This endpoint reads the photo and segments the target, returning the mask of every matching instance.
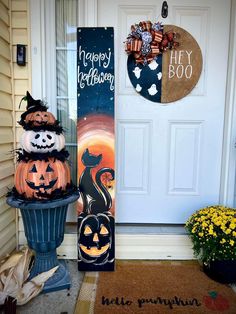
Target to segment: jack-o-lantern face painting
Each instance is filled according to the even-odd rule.
[[[25,123],[29,123],[33,126],[51,125],[53,125],[56,121],[55,117],[54,116],[51,112],[43,111],[35,111],[37,112],[33,112],[26,115],[25,119]]]
[[[69,166],[67,162],[63,162],[57,159],[49,158],[48,161],[40,160],[26,162],[22,161],[17,165],[15,176],[15,187],[18,193],[30,199],[33,198],[49,198],[54,191],[58,190],[65,191],[67,186],[71,183],[70,171]]]
[[[64,148],[65,144],[65,139],[63,134],[56,134],[56,132],[50,131],[39,131],[37,132],[30,130],[23,132],[20,142],[23,149],[28,152],[39,153],[44,153],[51,152],[54,150],[60,151]]]
[[[92,263],[95,265],[102,265],[108,262],[112,262],[114,259],[114,217],[110,213],[106,212],[95,215],[88,215],[84,217],[83,212],[78,218],[79,222],[78,239],[78,243],[79,261],[82,261],[86,263]]]

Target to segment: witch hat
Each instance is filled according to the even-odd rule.
[[[26,111],[21,115],[21,119],[19,122],[20,125],[23,125],[24,123],[24,121],[27,115],[30,113],[38,111],[47,111],[48,108],[47,107],[42,101],[38,99],[38,100],[33,99],[33,98],[29,92],[27,90],[26,94],[27,95],[23,97],[20,102],[19,107],[19,109],[23,100],[27,101]]]
[[[35,126],[34,121],[26,121],[27,119],[26,118],[28,114],[33,113],[38,111],[45,112],[46,112],[48,108],[42,100],[36,100],[32,97],[28,91],[27,91],[25,96],[21,99],[19,106],[19,109],[23,100],[27,102],[26,111],[21,114],[21,119],[17,122],[26,130],[32,130],[36,132],[43,130],[53,131],[57,133],[57,134],[61,134],[63,131],[63,129],[58,120],[57,121],[51,112],[50,115],[54,118],[52,123],[47,123],[40,125],[36,125]]]

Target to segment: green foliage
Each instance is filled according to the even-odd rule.
[[[191,215],[186,223],[185,227],[193,243],[194,255],[205,263],[214,260],[232,260],[236,259],[236,209],[226,207],[219,205],[202,208]]]

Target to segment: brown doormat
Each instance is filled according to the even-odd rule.
[[[202,272],[199,264],[194,262],[164,262],[118,261],[115,272],[86,273],[84,284],[82,286],[75,313],[92,314],[127,314],[131,313],[136,314],[141,313],[154,314],[179,313],[183,314],[198,313],[202,314],[209,313],[215,313],[236,314],[236,294],[230,286],[218,283],[210,279]]]

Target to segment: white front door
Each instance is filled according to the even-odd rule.
[[[145,1],[139,0],[98,0],[98,26],[114,26],[115,30],[116,88],[116,126],[117,144],[116,153],[117,167],[116,222],[121,223],[184,223],[191,213],[202,206],[219,203],[224,114],[230,15],[230,1],[212,0],[168,0],[169,14],[165,20],[160,17],[162,1],[150,0]],[[170,24],[180,26],[189,32],[196,40],[201,48],[203,59],[203,70],[198,84],[189,95],[178,101],[167,104],[154,103],[145,99],[136,92],[130,82],[127,73],[127,56],[124,50],[124,42],[130,30],[131,25],[143,20],[160,21],[164,24]]]

